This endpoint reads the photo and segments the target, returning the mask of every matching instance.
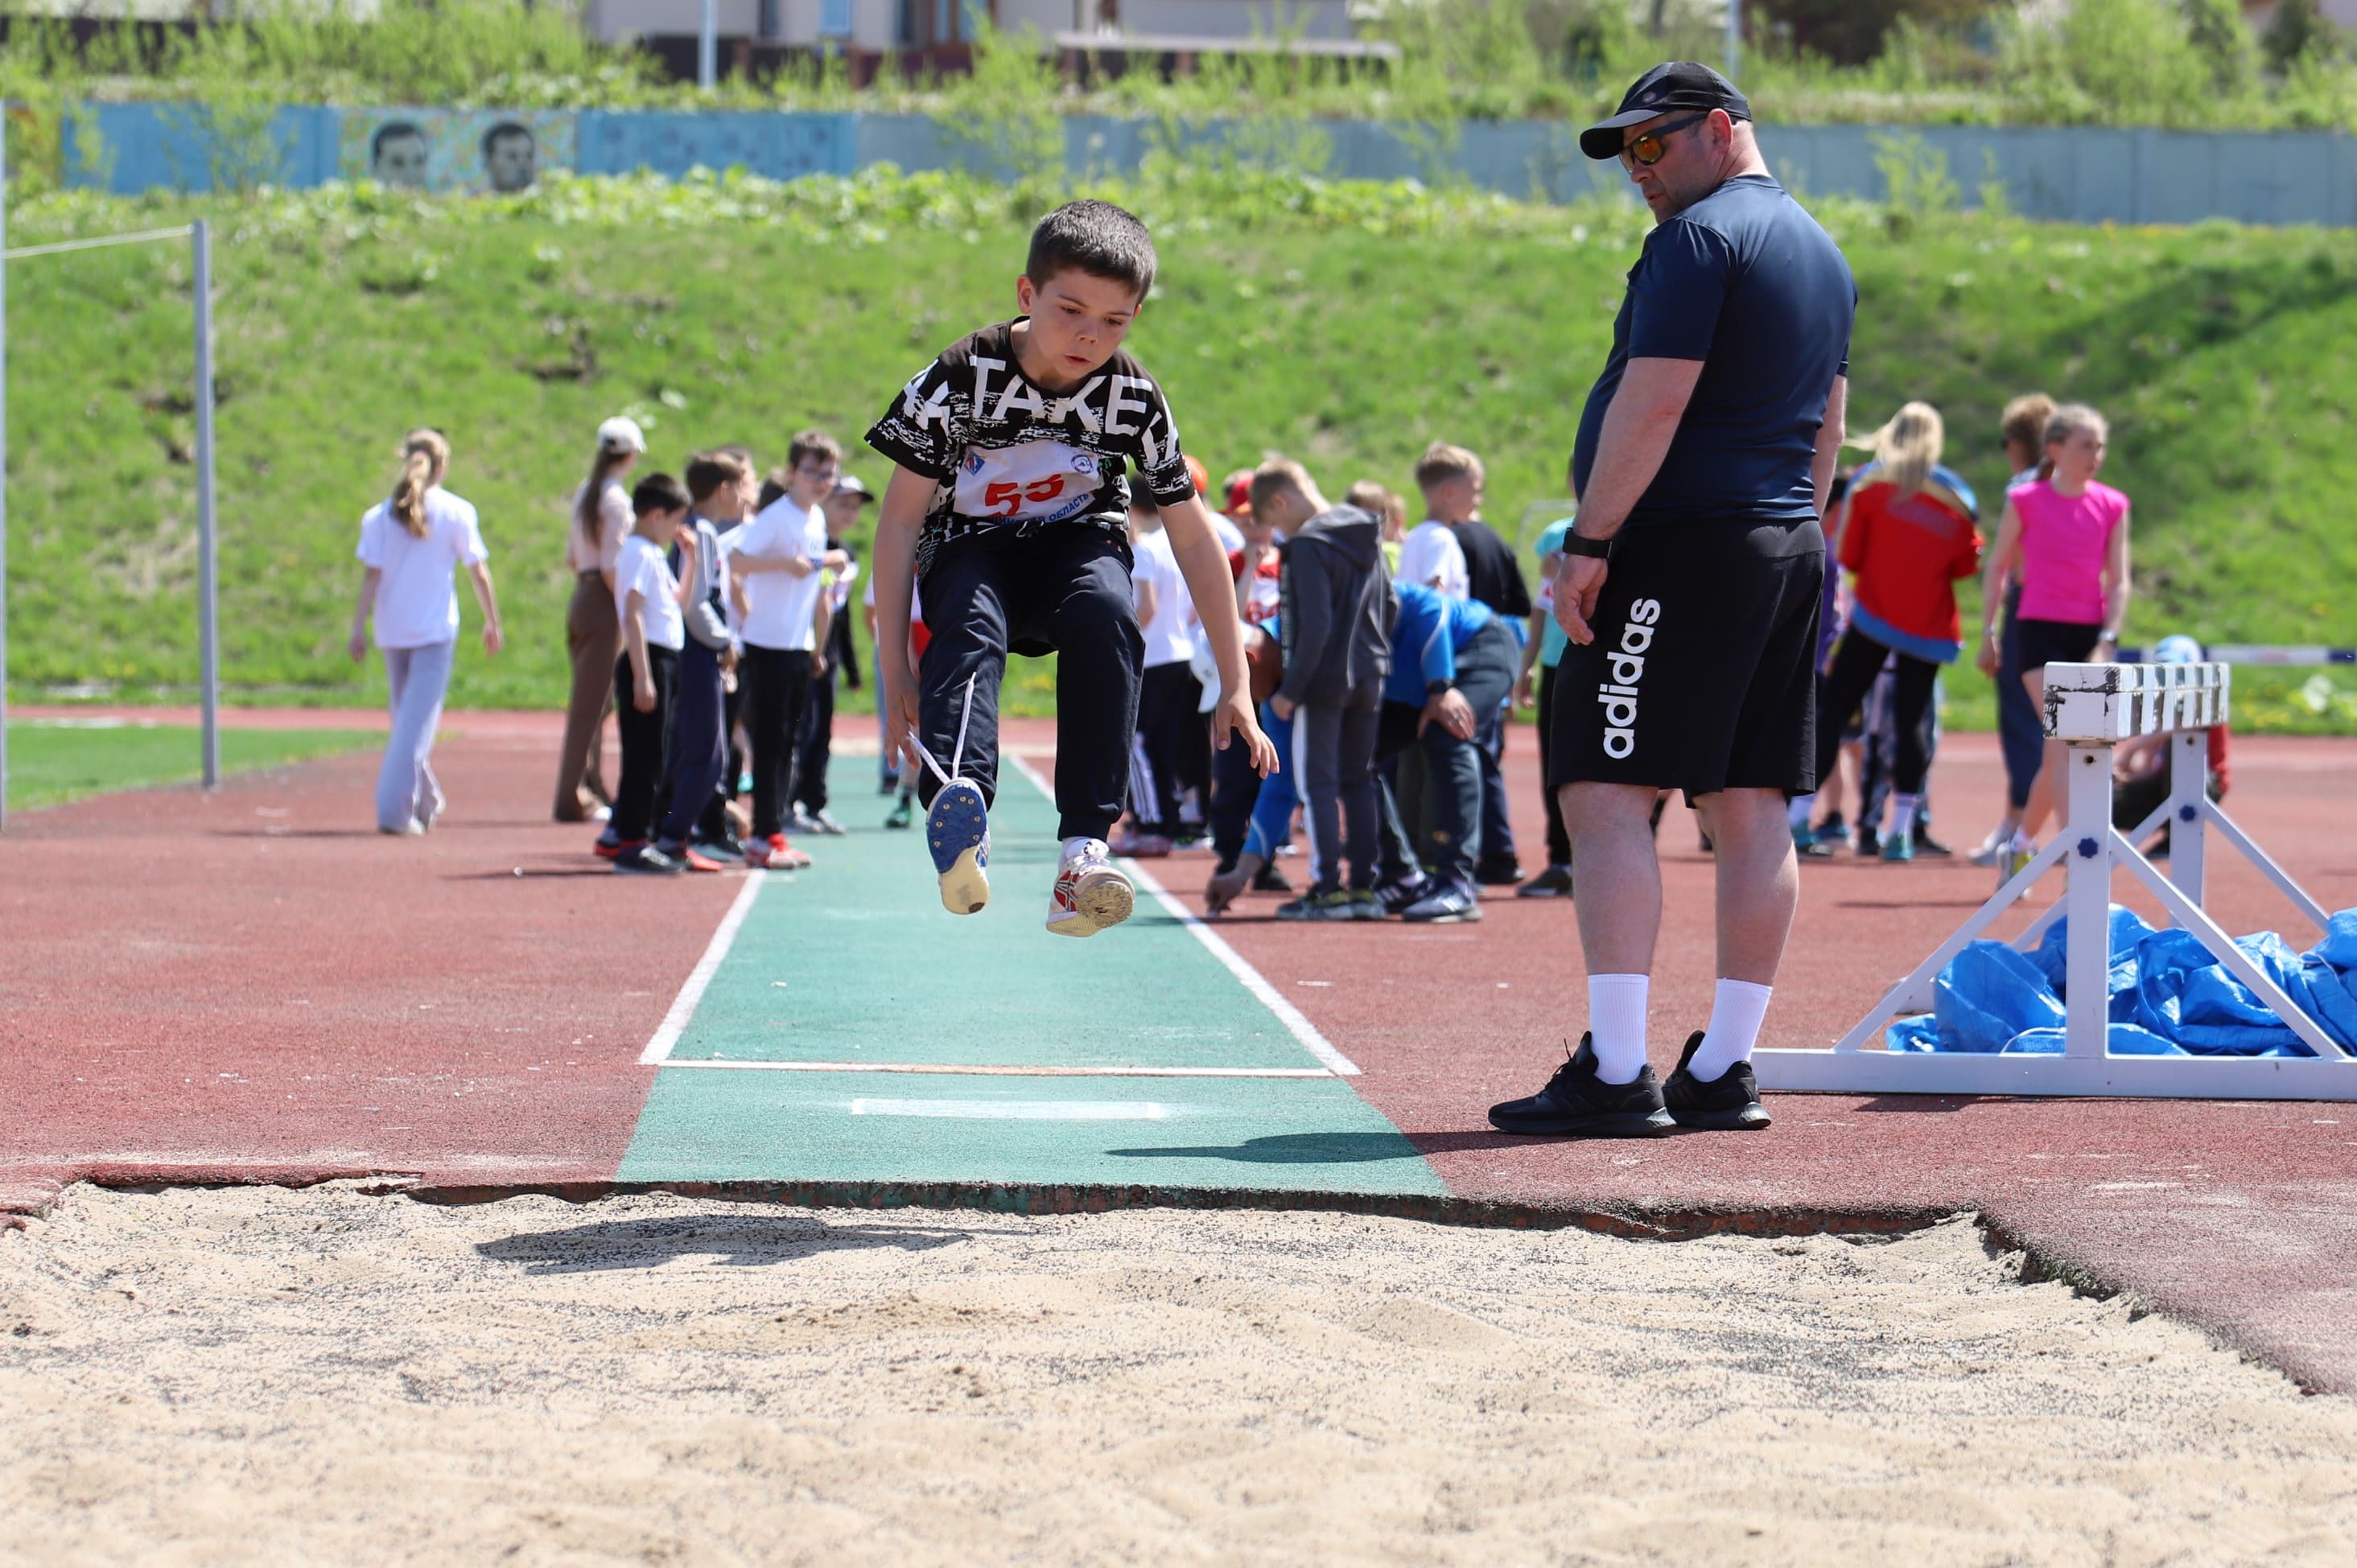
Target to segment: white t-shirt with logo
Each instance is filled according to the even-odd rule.
[[[738,632],[744,644],[773,650],[813,650],[817,599],[826,586],[819,571],[798,576],[783,570],[739,571],[748,607]],[[733,553],[760,557],[795,555],[816,564],[826,553],[826,522],[823,507],[802,508],[783,495],[729,536],[727,542]]]
[[[684,618],[677,597],[679,583],[669,564],[664,547],[634,532],[623,541],[616,566],[616,599],[618,614],[627,633],[630,593],[635,590],[641,597],[640,612],[647,644],[677,651],[683,648],[685,638]]]
[[[1193,606],[1190,594],[1165,530],[1142,534],[1133,542],[1133,585],[1152,585],[1156,596],[1153,618],[1140,624],[1145,645],[1144,667],[1148,668],[1188,661],[1191,654]]]
[[[425,537],[414,537],[392,511],[390,500],[371,508],[361,520],[357,558],[381,574],[372,615],[376,643],[380,649],[414,649],[454,640],[460,624],[453,571],[488,560],[474,506],[436,486],[422,498],[427,526]]]
[[[1446,596],[1461,601],[1469,598],[1469,574],[1463,550],[1448,525],[1429,520],[1409,532],[1403,542],[1394,582],[1435,585]]]

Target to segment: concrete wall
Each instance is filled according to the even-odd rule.
[[[944,167],[984,156],[916,115],[302,109],[280,109],[272,124],[273,156],[253,175],[285,187],[414,172],[434,188],[487,188],[493,177],[482,147],[492,128],[513,123],[532,132],[536,167],[604,173],[734,167],[780,179],[815,172],[845,174],[888,160],[909,169]],[[2357,225],[2357,140],[2336,133],[2217,133],[2023,127],[1917,127],[1891,132],[1943,158],[1966,206],[1977,205],[1985,180],[2001,184],[2013,209],[2029,217],[2087,222],[2189,223],[2217,217],[2260,224]],[[1329,176],[1388,180],[1459,173],[1478,185],[1512,196],[1565,201],[1629,192],[1618,164],[1593,164],[1577,154],[1573,127],[1551,122],[1465,123],[1449,141],[1425,146],[1380,123],[1324,121],[1318,127],[1330,146]],[[218,146],[200,109],[178,105],[94,104],[98,143],[70,145],[69,182],[124,191],[210,188]],[[1760,144],[1776,173],[1803,194],[1885,198],[1874,130],[1866,126],[1762,126]],[[1068,162],[1076,172],[1133,172],[1150,144],[1146,122],[1077,116],[1067,122]],[[411,142],[387,132],[395,122],[415,130]]]

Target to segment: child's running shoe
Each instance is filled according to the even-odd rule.
[[[1916,846],[1910,834],[1895,834],[1884,839],[1880,846],[1879,856],[1884,863],[1910,863],[1916,858]]]
[[[623,845],[609,823],[593,843],[593,854],[600,858],[610,861],[616,860],[622,854]]]
[[[888,830],[906,830],[912,825],[913,797],[904,793],[899,795],[895,805],[882,825]]]
[[[659,841],[656,845],[657,850],[668,858],[677,861],[685,871],[695,873],[717,873],[723,869],[721,864],[707,856],[690,845]]]
[[[961,777],[943,784],[928,811],[926,821],[928,846],[939,877],[942,904],[952,914],[967,915],[979,912],[988,902],[989,826],[987,806],[978,785]]]
[[[1371,889],[1353,889],[1347,894],[1351,920],[1381,922],[1386,918],[1386,912],[1374,891]]]
[[[620,874],[672,875],[686,872],[686,865],[650,844],[642,842],[620,846],[613,864],[615,872]]]
[[[1551,865],[1517,888],[1517,897],[1530,898],[1571,897],[1574,892],[1574,877],[1572,869],[1569,865]]]
[[[1083,938],[1126,920],[1134,910],[1135,890],[1127,876],[1112,864],[1111,852],[1104,840],[1078,837],[1065,842],[1046,927],[1051,933]]]
[[[1353,909],[1353,895],[1339,887],[1321,889],[1314,888],[1279,906],[1275,911],[1275,918],[1289,921],[1351,920],[1358,918]]]
[[[1174,846],[1171,839],[1161,835],[1146,833],[1132,830],[1118,836],[1110,846],[1110,854],[1137,858],[1162,858],[1170,854]]]
[[[748,868],[785,871],[806,869],[813,864],[808,854],[793,847],[784,833],[774,833],[766,838],[749,838],[745,841],[745,859]]]
[[[1451,882],[1439,885],[1422,898],[1402,909],[1399,914],[1405,921],[1415,923],[1458,923],[1480,921],[1482,918],[1477,888],[1469,884]]]
[[[1431,877],[1420,875],[1411,879],[1405,878],[1380,885],[1375,891],[1375,896],[1385,915],[1395,915],[1426,898],[1434,889],[1436,885]]]

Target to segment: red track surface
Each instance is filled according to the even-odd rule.
[[[651,1077],[634,1062],[736,888],[734,879],[617,882],[585,855],[588,831],[545,822],[554,721],[537,715],[456,714],[436,761],[455,810],[426,840],[383,839],[368,827],[373,757],[353,757],[234,780],[216,796],[165,789],[20,814],[0,843],[0,1208],[27,1204],[66,1179],[291,1179],[391,1171],[469,1185],[611,1179]],[[1501,1139],[1486,1129],[1488,1104],[1534,1089],[1585,1018],[1570,908],[1493,898],[1480,928],[1278,927],[1255,899],[1224,934],[1366,1069],[1361,1090],[1412,1135],[1458,1193],[1555,1207],[1695,1208],[1829,1214],[1979,1208],[2040,1251],[2212,1327],[2318,1387],[2357,1391],[2357,1106],[1778,1097],[1772,1132],[1592,1146]],[[1841,864],[1808,866],[1802,921],[1770,1021],[1777,1044],[1828,1043],[1985,895],[1989,875],[1958,865]],[[2242,740],[2232,809],[2329,908],[2357,904],[2357,832],[2344,819],[2357,744]],[[1709,1005],[1709,867],[1682,811],[1663,825],[1669,906],[1656,990],[1654,1051],[1663,1067]],[[1976,840],[1998,795],[1993,745],[1965,736],[1944,746],[1934,789],[1944,836]],[[2213,858],[2212,907],[2233,930],[2276,926],[2302,946],[2310,937],[2256,877]],[[1524,731],[1511,765],[1526,859],[1536,847],[1536,789]],[[1180,855],[1157,870],[1189,897],[1208,865]],[[861,761],[845,757],[838,791],[856,805],[867,786]],[[1048,726],[1021,725],[1012,739],[1046,745]]]

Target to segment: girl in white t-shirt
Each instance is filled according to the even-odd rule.
[[[627,416],[616,416],[602,423],[586,482],[576,491],[569,515],[565,564],[576,582],[565,620],[572,683],[554,810],[555,821],[574,823],[605,817],[610,799],[601,774],[604,721],[612,701],[614,663],[619,653],[621,633],[615,608],[614,568],[623,542],[635,525],[626,478],[647,446],[641,426]]]
[[[500,622],[475,507],[441,488],[450,456],[447,443],[438,432],[419,428],[404,441],[401,472],[390,497],[363,514],[357,554],[365,568],[348,648],[355,662],[365,657],[371,619],[388,672],[393,722],[374,797],[379,831],[395,834],[421,833],[430,827],[447,805],[428,762],[451,671],[460,618],[452,570],[466,567],[485,618],[484,648],[494,656],[502,647]]]

